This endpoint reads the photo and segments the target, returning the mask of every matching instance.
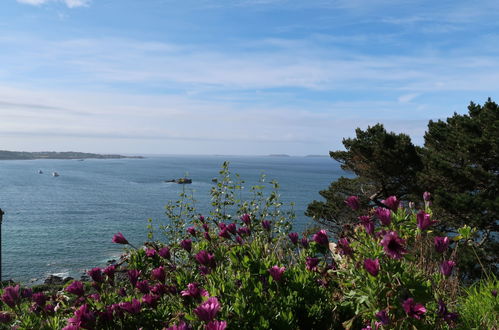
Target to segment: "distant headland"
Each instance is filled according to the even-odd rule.
[[[141,156],[127,156],[111,154],[100,154],[77,152],[70,151],[66,152],[60,152],[48,151],[38,152],[10,151],[0,150],[0,160],[24,160],[47,159],[110,159],[133,158],[145,158]]]

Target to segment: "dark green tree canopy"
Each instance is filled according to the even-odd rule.
[[[409,136],[386,131],[382,124],[378,124],[365,130],[356,129],[356,138],[342,139],[346,151],[331,151],[330,155],[341,164],[342,169],[355,174],[356,178],[349,178],[343,177],[332,183],[328,190],[324,190],[319,193],[326,201],[314,201],[309,205],[306,214],[319,222],[330,225],[331,229],[338,233],[342,230],[344,225],[352,219],[352,212],[345,207],[344,202],[345,198],[351,195],[359,196],[363,205],[380,204],[385,196],[396,195],[404,197],[416,190],[416,177],[418,172],[422,170],[423,166],[418,150],[412,143]]]
[[[358,196],[365,211],[369,207],[380,202],[384,198],[394,195],[405,201],[420,201],[422,192],[430,191],[434,197],[432,210],[443,232],[453,232],[464,224],[479,229],[479,237],[476,243],[481,248],[482,255],[489,265],[497,265],[499,261],[498,252],[499,246],[499,106],[489,99],[483,106],[473,103],[469,105],[467,114],[461,115],[456,113],[445,120],[430,121],[425,136],[425,143],[423,147],[417,147],[413,145],[409,136],[386,131],[382,125],[378,124],[365,130],[357,129],[355,138],[344,139],[343,144],[346,150],[330,152],[331,157],[338,161],[343,169],[357,175],[351,179],[343,177],[332,183],[328,189],[319,193],[326,201],[313,201],[309,206],[306,213],[317,221],[329,225],[332,230],[339,234],[343,226],[354,221],[359,212],[354,212],[345,207],[344,200],[350,195]]]

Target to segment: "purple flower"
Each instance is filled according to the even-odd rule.
[[[79,281],[73,281],[70,285],[65,288],[65,290],[66,292],[74,294],[80,297],[84,295],[84,290],[83,283]]]
[[[134,298],[133,298],[131,302],[121,302],[119,303],[119,307],[123,310],[131,314],[137,314],[139,313],[141,308],[141,304],[140,301]]]
[[[135,270],[136,269],[132,270],[128,270],[127,275],[128,273],[128,277],[132,285],[132,287],[135,287],[136,285],[141,272],[139,270]]]
[[[390,319],[388,314],[386,310],[381,310],[375,314],[376,318],[380,321],[382,325],[389,325],[390,323]]]
[[[450,260],[446,261],[443,261],[441,265],[440,266],[440,270],[443,275],[447,277],[448,277],[451,275],[453,268],[456,264],[454,261]]]
[[[187,231],[190,235],[195,236],[196,236],[196,229],[193,227],[189,227],[188,229],[187,227]]]
[[[209,233],[210,232],[204,232],[203,234],[204,238],[208,241],[211,241],[211,237]]]
[[[99,267],[95,267],[88,271],[87,273],[92,279],[94,281],[98,283],[102,283],[104,280],[102,271]]]
[[[407,253],[407,252],[404,246],[405,244],[405,239],[399,238],[397,232],[391,231],[384,235],[380,243],[384,247],[384,251],[391,259],[400,259],[403,255]]]
[[[350,196],[344,201],[352,210],[356,210],[359,209],[360,206],[359,199],[357,196]]]
[[[299,237],[298,233],[292,232],[294,233],[289,233],[288,236],[293,244],[296,245],[298,242]]]
[[[39,292],[32,295],[32,301],[36,303],[38,306],[43,307],[47,301],[48,299],[48,298],[43,292]]]
[[[72,325],[68,325],[63,328],[61,329],[64,330],[78,330],[82,329],[78,326]]]
[[[206,324],[205,330],[225,330],[227,326],[227,322],[225,321],[220,321],[214,320],[216,321],[210,321],[210,322]]]
[[[364,262],[364,266],[365,270],[371,274],[373,276],[377,276],[379,272],[380,268],[380,264],[378,259],[365,259]]]
[[[236,236],[236,242],[241,245],[244,243],[244,242],[241,236],[237,235],[239,236]]]
[[[31,298],[31,297],[33,294],[33,292],[31,288],[25,288],[21,290],[21,297],[24,298]]]
[[[235,223],[232,223],[230,224],[226,227],[229,232],[234,235],[236,234],[236,232],[237,228]]]
[[[284,273],[286,269],[285,267],[280,267],[276,265],[267,270],[275,281],[277,282],[281,280],[282,276]]]
[[[402,305],[404,310],[409,317],[412,317],[419,320],[426,313],[426,309],[422,304],[416,303],[415,303],[413,298],[409,298],[404,301]]]
[[[264,230],[269,231],[270,231],[271,227],[271,222],[268,220],[263,220],[261,223],[261,224],[264,229]]]
[[[180,242],[180,246],[185,250],[190,253],[192,248],[192,241],[189,239],[185,239]]]
[[[149,284],[147,280],[145,280],[137,282],[136,286],[139,291],[144,294],[146,294],[150,292],[150,288]]]
[[[159,266],[161,267],[156,268],[151,271],[151,277],[156,280],[163,283],[165,282],[166,274],[164,266]]]
[[[207,322],[212,321],[220,310],[221,306],[217,298],[215,297],[209,297],[208,300],[204,302],[196,308],[194,309],[194,313],[197,315],[200,320]]]
[[[176,325],[171,326],[166,329],[168,330],[190,330],[191,328],[183,321],[182,321]]]
[[[314,234],[313,236],[313,240],[318,244],[322,246],[327,247],[329,244],[328,236],[326,231],[325,230],[321,230]]]
[[[384,226],[389,226],[391,222],[391,210],[386,208],[381,207],[377,207],[379,208],[376,208],[375,213],[376,216]]]
[[[440,299],[438,302],[438,309],[437,313],[439,317],[440,317],[444,320],[449,324],[454,321],[456,321],[459,315],[456,313],[449,312],[445,303]]]
[[[417,215],[417,227],[422,231],[427,229],[427,228],[435,223],[439,222],[431,220],[431,218],[430,214],[425,213],[422,209]]]
[[[426,201],[430,201],[431,199],[431,193],[426,191],[423,194],[423,200]]]
[[[498,292],[497,291],[496,289],[495,289],[491,291],[491,293],[493,297],[497,297]]]
[[[105,268],[104,268],[102,272],[111,280],[115,279],[114,278],[114,275],[116,270],[116,266],[114,265],[110,265]]]
[[[121,287],[120,289],[119,287],[118,294],[118,295],[122,297],[126,297],[127,295],[125,288]]]
[[[202,215],[199,215],[199,221],[203,223],[204,223],[205,219],[206,218]]]
[[[147,294],[142,297],[142,303],[143,303],[151,307],[156,307],[158,300],[159,302],[160,297],[156,295],[148,294]]]
[[[218,235],[221,237],[228,239],[232,238],[231,237],[230,233],[226,227],[222,228],[224,229],[221,229]]]
[[[17,285],[14,287],[10,286],[5,288],[3,293],[1,297],[1,300],[10,307],[13,308],[19,303],[20,303],[20,297],[21,299],[20,292],[20,287],[21,286]]]
[[[119,232],[115,234],[112,239],[112,242],[119,244],[129,244],[129,243],[126,238],[125,238],[121,232]]]
[[[162,258],[166,259],[170,259],[171,257],[171,255],[169,247],[165,246],[166,247],[161,248],[158,253]]]
[[[8,323],[12,320],[12,316],[7,312],[0,312],[0,323]]]
[[[347,238],[340,238],[338,241],[338,247],[340,254],[344,255],[349,256],[353,255],[353,251]]]
[[[243,214],[240,218],[243,222],[244,223],[248,226],[249,226],[251,222],[251,218],[249,214]]]
[[[68,323],[75,326],[87,328],[92,328],[95,322],[96,317],[94,313],[95,312],[92,312],[87,304],[83,304],[79,309],[74,312],[74,317],[69,319],[68,318]]]
[[[440,253],[444,253],[447,249],[450,243],[449,237],[438,237],[438,236],[434,238],[434,243],[436,251]]]
[[[221,230],[226,229],[227,225],[225,223],[221,222],[218,224],[219,229]]]
[[[147,249],[146,250],[146,256],[150,258],[154,257],[157,253],[158,252],[154,249],[151,248]]]
[[[208,294],[208,292],[204,289],[201,287],[200,287],[198,283],[189,283],[186,290],[181,291],[181,295],[183,296],[196,298],[202,296],[207,296]]]
[[[203,222],[202,228],[203,226],[204,231],[207,232],[209,231],[209,227],[208,224],[204,223]]]
[[[210,253],[205,250],[202,250],[196,254],[195,257],[196,261],[202,265],[209,267],[215,267],[215,259],[214,255]]]
[[[397,198],[396,196],[390,196],[386,199],[381,201],[385,206],[394,211],[397,211],[400,202]]]
[[[309,242],[307,238],[305,237],[303,237],[300,242],[301,244],[304,248],[308,248],[309,244]]]
[[[251,231],[249,227],[248,227],[242,226],[244,227],[240,227],[237,231],[238,234],[242,236],[249,236],[251,233]]]
[[[320,259],[312,257],[306,257],[306,269],[310,271],[316,271],[317,269],[317,265],[319,264],[320,260]]]
[[[370,217],[368,216],[360,216],[358,218],[364,227],[367,234],[371,235],[374,233],[374,229],[375,229],[374,223]]]

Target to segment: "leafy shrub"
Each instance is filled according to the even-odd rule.
[[[499,299],[497,296],[497,292],[499,288],[499,281],[494,277],[482,280],[465,289],[465,294],[458,301],[461,320],[459,328],[462,329],[495,329],[499,328]]]
[[[212,190],[212,211],[204,216],[197,213],[193,196],[183,191],[178,202],[170,202],[166,207],[167,223],[149,222],[149,241],[137,249],[129,243],[124,235],[117,233],[112,241],[129,247],[119,264],[89,270],[90,282],[72,281],[61,291],[49,294],[15,286],[6,287],[1,294],[0,324],[5,328],[30,329],[222,329],[229,328],[252,329],[370,329],[445,328],[473,324],[481,326],[494,324],[477,322],[479,297],[497,285],[497,280],[469,289],[467,298],[460,298],[456,263],[460,252],[472,242],[473,230],[468,227],[461,228],[457,237],[440,237],[431,231],[435,224],[426,193],[424,209],[403,208],[393,195],[382,201],[382,205],[371,209],[368,214],[359,214],[357,226],[346,228],[336,243],[331,242],[327,231],[319,230],[300,235],[292,230],[293,211],[282,211],[277,182],[271,182],[272,191],[266,196],[264,180],[248,192],[243,191],[243,181],[229,173],[228,164],[224,163],[220,176]],[[360,212],[358,197],[350,196],[345,202],[354,212]],[[496,299],[486,303],[497,311]]]

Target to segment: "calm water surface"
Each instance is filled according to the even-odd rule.
[[[165,221],[164,206],[170,200],[176,200],[183,187],[193,190],[199,212],[206,213],[209,208],[209,194],[212,178],[217,176],[223,161],[229,160],[231,172],[240,174],[247,188],[258,183],[261,174],[265,173],[268,181],[275,179],[279,181],[281,198],[284,202],[294,201],[297,218],[294,225],[298,230],[311,221],[303,215],[308,203],[314,199],[320,199],[318,191],[327,188],[330,182],[343,174],[337,163],[326,157],[245,157],[223,156],[167,156],[142,159],[92,160],[79,161],[65,160],[0,161],[0,206],[5,212],[2,228],[2,263],[3,277],[25,282],[42,279],[51,274],[79,277],[85,269],[102,265],[108,260],[119,256],[120,247],[110,242],[114,233],[120,231],[133,243],[140,244],[147,239],[146,227],[148,217],[158,221]],[[163,180],[182,177],[187,174],[193,180],[193,184],[185,186],[163,182]],[[50,174],[55,171],[59,173],[59,178]],[[37,174],[40,169],[44,174]]]

